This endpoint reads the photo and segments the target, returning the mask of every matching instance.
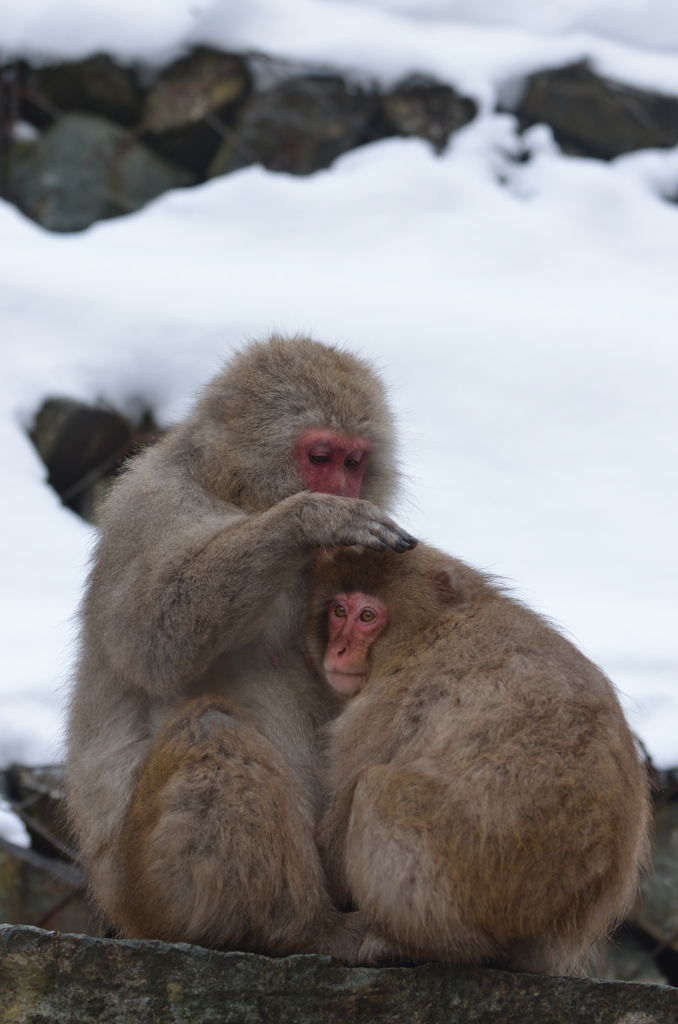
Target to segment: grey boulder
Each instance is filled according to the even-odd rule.
[[[77,112],[95,114],[126,126],[133,126],[139,121],[142,113],[143,93],[133,71],[119,64],[106,54],[98,54],[84,60],[30,69],[25,63],[19,68],[22,88],[21,117],[42,129],[64,113]]]
[[[222,143],[209,168],[209,176],[214,177],[257,162],[272,170],[304,175],[329,166],[342,153],[382,135],[382,131],[372,132],[372,124],[379,116],[379,102],[377,96],[358,87],[352,88],[339,76],[311,75],[286,80],[276,87],[254,95],[245,105],[234,127],[234,133]]]
[[[9,173],[10,197],[26,215],[50,230],[66,232],[81,230],[98,220],[133,212],[167,190],[192,184],[196,181],[188,171],[170,164],[152,152],[121,127],[100,117],[83,114],[69,114],[53,124],[35,143],[17,145],[11,155]]]
[[[678,98],[645,91],[597,76],[586,62],[535,74],[530,79],[516,110],[522,130],[536,123],[545,123],[551,126],[556,140],[565,152],[609,160],[623,153],[646,148],[671,147],[678,143]]]

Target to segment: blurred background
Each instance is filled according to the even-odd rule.
[[[80,896],[82,879],[60,823],[61,771],[25,769],[59,763],[77,606],[96,533],[97,510],[125,457],[154,440],[184,413],[201,386],[242,342],[270,331],[307,332],[373,359],[387,380],[399,427],[407,490],[396,516],[412,533],[504,578],[528,604],[546,614],[607,672],[618,688],[630,723],[651,758],[668,858],[615,949],[626,948],[639,978],[678,982],[678,771],[678,551],[675,541],[678,344],[678,7],[673,0],[164,0],[0,0],[0,566],[0,780],[0,918],[96,931]]]

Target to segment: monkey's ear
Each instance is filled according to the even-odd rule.
[[[464,596],[459,589],[455,587],[450,576],[449,572],[444,569],[440,569],[433,572],[432,576],[438,598],[442,604],[458,604],[464,602]]]

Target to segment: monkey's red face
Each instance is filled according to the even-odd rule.
[[[300,437],[295,450],[295,454],[307,489],[313,492],[331,494],[355,498],[359,498],[362,479],[371,445],[367,438],[360,436],[350,437],[339,435],[327,428],[314,428],[307,431]]]
[[[329,638],[324,661],[324,668],[329,681],[334,689],[348,696],[357,694],[365,683],[369,670],[370,648],[387,624],[386,606],[378,599],[359,592],[337,595],[329,604]]]

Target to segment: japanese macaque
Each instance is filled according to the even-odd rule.
[[[393,424],[381,382],[365,361],[307,338],[274,338],[245,347],[211,383],[185,421],[133,462],[114,488],[101,521],[101,535],[82,608],[79,666],[70,709],[68,756],[70,816],[96,903],[120,934],[279,954],[314,950],[353,960],[360,925],[355,915],[339,913],[330,900],[313,835],[322,802],[316,731],[336,711],[336,698],[311,674],[304,648],[310,566],[319,547],[353,545],[404,552],[417,543],[385,514],[397,486]]]
[[[421,545],[400,558],[343,550],[317,561],[307,646],[318,671],[345,702],[340,715],[327,727],[329,803],[316,835],[332,891],[339,905],[352,903],[373,918],[358,960],[368,964],[434,959],[465,965],[490,965],[529,972],[558,974],[576,971],[596,941],[629,909],[648,850],[649,794],[645,771],[610,681],[559,632],[478,571],[431,548]]]

